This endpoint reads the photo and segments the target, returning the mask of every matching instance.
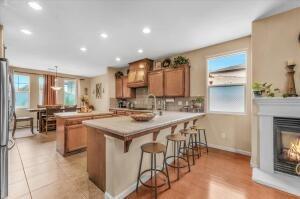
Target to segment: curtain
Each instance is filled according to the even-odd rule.
[[[44,83],[45,81],[44,88],[44,105],[55,105],[56,103],[56,91],[55,91],[50,87],[55,86],[55,76],[51,75],[44,75]]]

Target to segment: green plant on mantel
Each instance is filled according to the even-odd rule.
[[[182,56],[178,56],[176,57],[175,57],[173,62],[174,64],[173,65],[174,67],[178,67],[182,65],[189,65],[189,59]]]
[[[272,88],[272,84],[268,83],[264,83],[254,82],[252,85],[252,89],[255,96],[256,97],[266,96],[267,97],[274,97],[276,93],[280,93],[280,89],[278,88]]]

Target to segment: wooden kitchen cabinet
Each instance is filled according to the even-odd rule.
[[[123,83],[122,81],[123,86],[122,84],[123,94],[123,98],[135,98],[135,90],[131,88],[128,87],[128,77],[126,76],[124,77],[122,77]]]
[[[123,82],[122,78],[118,78],[117,80],[116,78],[116,84],[115,82],[116,90],[116,98],[123,98]]]
[[[190,69],[188,65],[187,65],[172,69],[168,69],[164,71],[164,92],[165,96],[172,97],[189,97],[190,95]]]
[[[131,88],[128,87],[128,76],[123,76],[123,77],[116,79],[116,98],[121,99],[130,98],[134,98],[135,96],[135,90]]]
[[[151,68],[153,64],[153,60],[151,60],[146,58],[141,60],[140,60],[130,63],[129,62],[128,87],[133,88],[144,87],[148,85],[148,73]]]
[[[164,96],[164,71],[162,70],[157,70],[159,71],[155,71],[149,72],[148,77],[148,93],[151,94],[156,95],[154,96],[160,97]]]
[[[188,65],[184,66],[183,66],[173,69],[168,69],[149,72],[148,77],[149,84],[148,91],[150,95],[150,93],[160,97],[162,96],[171,97],[189,97],[190,95],[190,69]]]

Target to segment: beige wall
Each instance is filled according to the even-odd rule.
[[[218,55],[245,50],[248,52],[247,80],[246,109],[246,114],[239,115],[225,114],[209,114],[198,122],[207,129],[208,137],[208,143],[214,146],[243,153],[250,153],[251,149],[250,136],[251,138],[250,127],[251,105],[250,83],[251,81],[251,36],[239,39],[208,47],[181,54],[189,58],[191,65],[191,96],[207,96],[207,63],[206,65],[207,58]]]
[[[300,8],[298,8],[290,11],[253,22],[252,29],[253,62],[253,82],[268,82],[281,89],[283,93],[286,91],[286,70],[285,66],[287,60],[292,59],[296,62],[297,66],[296,65],[295,81],[298,94],[300,93],[300,45],[298,41],[298,36],[300,32]],[[259,143],[258,136],[256,112],[256,108],[255,105],[253,109],[252,130],[252,161],[256,166],[258,163],[258,153],[259,149],[258,144]]]
[[[54,74],[48,72],[35,70],[27,69],[16,67],[12,67],[16,75],[17,74],[21,74],[28,75],[30,78],[30,99],[29,108],[36,108],[39,103],[38,104],[39,96],[39,88],[38,77],[43,75],[41,74]],[[78,105],[80,105],[80,97],[83,93],[85,87],[89,88],[89,79],[87,78],[82,78],[82,77],[63,74],[59,74],[57,75],[62,77],[58,78],[58,85],[63,87],[63,80],[65,79],[69,79],[71,78],[77,80],[79,84],[78,83],[79,88],[83,88],[77,92],[78,99],[77,100]],[[28,113],[27,108],[21,108],[16,110],[16,113],[18,117],[23,116],[31,116],[35,118],[36,121],[36,114],[32,113]],[[58,91],[57,100],[57,104],[63,104],[64,95],[63,93],[63,89],[62,89]],[[24,125],[21,122],[20,126]],[[34,122],[35,126],[36,122]]]

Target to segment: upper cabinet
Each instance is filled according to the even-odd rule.
[[[128,87],[133,88],[144,87],[148,85],[148,73],[151,68],[153,64],[153,60],[147,59],[148,58],[144,59],[130,63],[129,64],[128,84]]]
[[[128,78],[130,77],[126,76],[123,76],[123,77],[116,79],[116,98],[120,99],[133,98],[135,97],[135,90],[130,88],[127,86],[128,82]]]
[[[177,68],[172,69],[168,69],[150,72],[149,75],[149,85],[148,92],[153,94],[157,96],[176,97],[189,97],[190,95],[190,68],[188,65],[184,65]]]
[[[160,97],[164,96],[164,74],[163,70],[157,70],[159,71],[155,71],[149,72],[148,77],[148,92],[158,97]]]

